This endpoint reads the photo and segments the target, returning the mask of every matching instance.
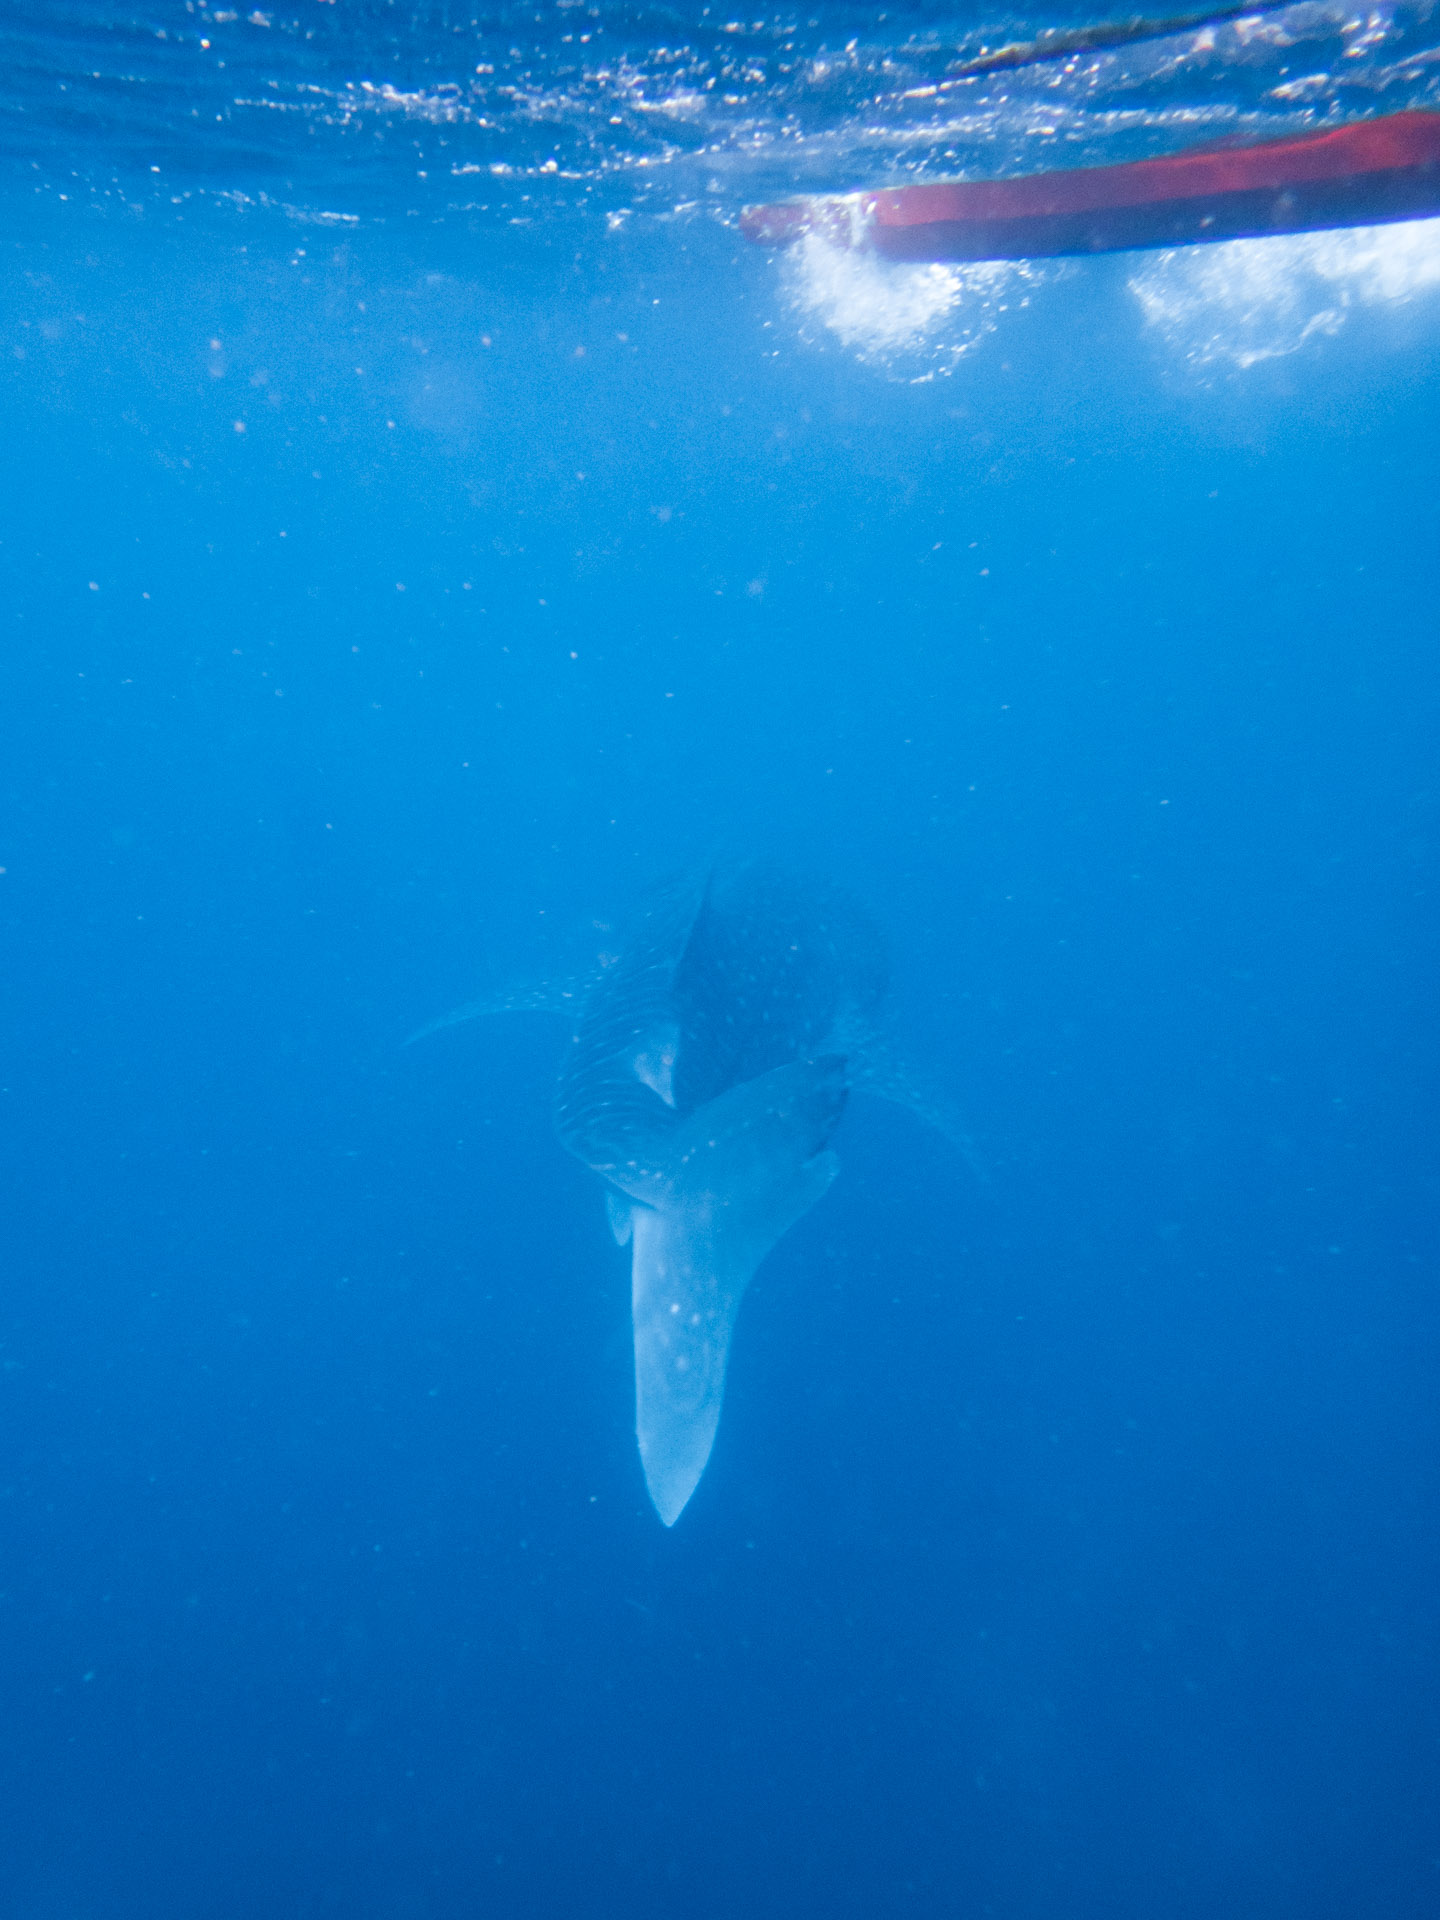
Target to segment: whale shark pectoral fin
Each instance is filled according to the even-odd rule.
[[[906,1109],[943,1138],[960,1157],[973,1177],[982,1185],[990,1184],[991,1175],[961,1119],[958,1111],[948,1097],[927,1084],[928,1077],[900,1059],[881,1038],[871,1035],[849,1055],[849,1077],[852,1088]]]
[[[485,997],[469,1002],[431,1020],[407,1036],[403,1044],[409,1046],[451,1027],[506,1012],[534,1012],[574,1017],[582,998],[582,990],[579,984],[567,981],[538,983],[530,986],[498,989]]]
[[[664,1525],[673,1525],[693,1492],[710,1457],[721,1411],[730,1342],[741,1299],[758,1265],[772,1246],[829,1188],[839,1162],[822,1147],[844,1100],[843,1063],[834,1060],[784,1067],[729,1091],[690,1118],[662,1205],[633,1212],[632,1301],[635,1361],[637,1436],[649,1492]]]

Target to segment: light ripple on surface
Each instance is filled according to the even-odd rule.
[[[164,210],[215,193],[373,219],[401,218],[562,227],[589,213],[665,212],[682,203],[729,220],[746,200],[928,177],[1003,173],[1137,156],[1208,135],[1277,133],[1339,117],[1440,101],[1440,76],[1430,0],[1353,11],[1330,0],[1314,0],[1198,30],[976,78],[956,78],[952,69],[987,36],[970,21],[953,23],[920,6],[887,14],[827,7],[823,25],[800,14],[728,22],[702,7],[588,6],[567,0],[546,7],[350,4],[214,10],[161,0],[144,14],[93,0],[15,0],[0,23],[0,152],[26,190]],[[1075,21],[1085,10],[1003,23],[990,40]]]

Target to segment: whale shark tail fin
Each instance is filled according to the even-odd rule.
[[[839,1164],[825,1146],[846,1100],[845,1061],[837,1055],[783,1066],[729,1090],[691,1115],[677,1134],[660,1204],[633,1210],[632,1288],[638,1441],[648,1487],[661,1521],[672,1526],[693,1492],[710,1457],[721,1409],[730,1341],[741,1298],[769,1248],[827,1191]]]

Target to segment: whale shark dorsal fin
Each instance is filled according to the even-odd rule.
[[[648,1487],[661,1521],[672,1526],[691,1496],[710,1457],[721,1409],[730,1341],[744,1290],[770,1246],[822,1196],[835,1176],[838,1162],[824,1147],[845,1100],[844,1061],[834,1058],[788,1064],[729,1090],[691,1115],[680,1131],[658,1205],[634,1208],[632,1270],[637,1436]]]
[[[675,1109],[674,1079],[679,1047],[679,1029],[673,1021],[660,1022],[653,1031],[644,1036],[633,1060],[633,1070],[637,1079],[659,1096],[666,1106]]]
[[[612,1188],[606,1188],[605,1193],[606,1212],[610,1228],[617,1245],[623,1246],[631,1241],[633,1230],[635,1208],[630,1200]]]

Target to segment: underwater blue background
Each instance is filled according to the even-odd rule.
[[[152,202],[145,139],[119,117],[74,130],[42,84],[77,67],[68,8],[27,8],[27,107],[10,119],[0,223],[0,909],[5,1197],[0,1224],[0,1914],[20,1920],[607,1915],[1422,1917],[1440,1892],[1436,1356],[1437,302],[1359,312],[1294,353],[1203,380],[1142,330],[1121,260],[1070,268],[944,371],[877,365],[795,315],[773,265],[717,218],[556,210],[525,229],[421,209],[374,155],[350,224],[300,217],[305,185]],[[651,1512],[634,1447],[626,1256],[610,1242],[596,1181],[555,1144],[548,1115],[560,1033],[525,1013],[404,1042],[448,1006],[582,964],[648,883],[720,849],[776,859],[849,884],[887,932],[899,1032],[973,1139],[970,1162],[910,1113],[853,1098],[836,1139],[840,1179],[766,1262],[741,1314],[715,1458],[672,1533]],[[467,23],[339,7],[357,77]],[[197,182],[252,162],[194,150]]]

